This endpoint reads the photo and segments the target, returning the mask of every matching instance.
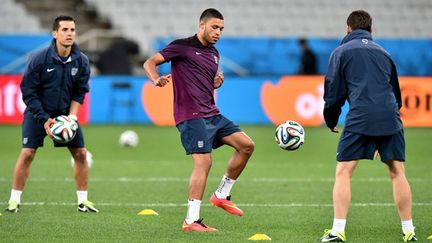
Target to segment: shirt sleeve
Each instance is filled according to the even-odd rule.
[[[401,109],[402,107],[402,103],[401,92],[399,84],[398,76],[396,67],[394,63],[392,61],[392,69],[390,81],[391,86],[392,86],[395,97],[398,104],[398,109]]]
[[[83,70],[80,75],[79,79],[75,86],[73,90],[72,96],[72,100],[73,100],[81,104],[84,102],[85,94],[90,91],[89,90],[89,86],[88,82],[90,77],[91,70],[90,72],[90,67],[88,58],[84,56],[79,57],[82,58],[82,63],[81,67]]]
[[[42,106],[42,103],[38,95],[38,88],[39,90],[41,85],[40,72],[40,65],[37,65],[35,61],[35,56],[31,56],[29,60],[28,64],[25,70],[22,81],[20,86],[22,94],[23,100],[29,110],[33,115],[37,119],[38,123],[43,124],[49,119],[49,115],[45,112]]]
[[[166,62],[172,61],[173,60],[177,58],[180,58],[183,54],[185,49],[186,49],[184,45],[180,45],[175,41],[171,43],[162,50],[159,52],[164,58]]]
[[[343,73],[343,69],[341,63],[341,53],[335,50],[331,55],[330,59],[327,73],[325,77],[324,92],[324,109],[323,113],[326,124],[329,128],[333,128],[337,125],[339,117],[341,113],[341,109],[345,102],[347,95],[347,91]]]

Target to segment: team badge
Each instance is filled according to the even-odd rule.
[[[198,148],[203,148],[204,146],[204,141],[201,140],[197,142]]]
[[[218,64],[218,57],[214,55],[213,55],[215,63]]]
[[[78,70],[78,68],[72,68],[71,71],[71,75],[74,76],[77,74]]]

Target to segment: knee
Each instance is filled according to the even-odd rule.
[[[79,149],[73,153],[73,157],[76,163],[78,162],[80,163],[84,163],[86,160],[86,153],[87,155],[86,149]]]
[[[194,166],[196,167],[209,168],[212,166],[212,159],[210,155],[211,154],[192,154],[192,158],[194,162]]]
[[[21,158],[24,163],[30,164],[33,160],[35,156],[36,152],[35,150],[31,149],[23,149],[21,152]]]
[[[194,162],[194,166],[193,171],[207,175],[208,175],[209,172],[212,166],[212,162],[210,158],[210,160],[204,159],[199,160],[195,159]]]
[[[388,173],[391,180],[397,179],[405,176],[405,175],[404,171],[398,170],[389,170],[389,172]]]
[[[399,162],[389,161],[391,162],[387,162],[388,168],[388,173],[391,179],[397,179],[403,177],[405,177],[405,171],[404,167],[403,162]]]
[[[335,176],[339,178],[351,178],[353,174],[353,170],[350,168],[344,168],[338,167],[336,171]]]
[[[243,144],[240,150],[240,152],[241,152],[249,156],[252,155],[253,152],[255,148],[255,143],[251,140],[250,139],[247,143]]]

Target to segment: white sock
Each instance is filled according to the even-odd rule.
[[[13,201],[16,201],[19,205],[21,202],[21,197],[22,191],[11,189],[11,193],[9,203]]]
[[[222,199],[226,199],[229,195],[230,197],[230,192],[236,180],[231,179],[224,175],[222,179],[220,184],[215,193],[216,197]]]
[[[412,218],[411,220],[401,221],[402,226],[402,230],[403,232],[408,231],[414,232],[414,228]]]
[[[88,191],[78,191],[76,192],[77,194],[78,204],[82,203],[84,201],[88,200]]]
[[[200,212],[201,200],[193,199],[189,199],[188,202],[188,206],[187,215],[185,220],[187,224],[191,224],[199,219]]]
[[[338,219],[334,218],[333,223],[333,224],[331,232],[332,235],[336,235],[341,232],[343,232],[345,231],[346,219]]]

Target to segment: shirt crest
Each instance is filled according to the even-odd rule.
[[[71,69],[71,75],[74,76],[77,74],[78,70],[78,68],[75,68],[75,67]]]

